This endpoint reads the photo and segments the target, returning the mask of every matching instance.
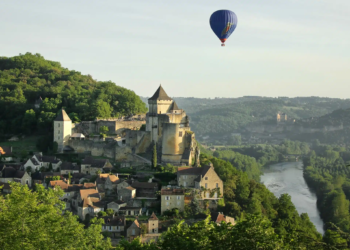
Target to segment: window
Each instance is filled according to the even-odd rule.
[[[205,183],[205,187],[206,189],[208,185],[206,184],[208,183]]]
[[[70,193],[67,193],[67,196],[70,196]]]
[[[135,235],[135,229],[132,229],[132,235]]]
[[[182,137],[182,131],[179,132],[179,137]]]
[[[180,205],[180,201],[177,201],[177,205]]]
[[[29,183],[29,181],[27,179],[26,182],[27,186]]]
[[[186,187],[186,183],[185,181],[183,186]]]
[[[166,206],[169,206],[169,202],[166,202]]]
[[[220,187],[219,186],[217,182],[216,184],[216,188]]]
[[[60,134],[60,130],[58,130],[58,134]]]
[[[58,140],[60,140],[60,136],[58,136]]]
[[[205,177],[205,180],[208,180],[208,177]]]
[[[60,123],[58,123],[58,127],[60,127]]]
[[[187,176],[185,175],[182,177],[185,179],[187,179]]]
[[[166,200],[170,200],[170,196],[166,196],[165,199]]]
[[[177,196],[177,200],[180,200],[180,196]]]

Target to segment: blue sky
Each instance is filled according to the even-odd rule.
[[[110,80],[121,86],[131,89],[141,96],[151,96],[160,83],[170,96],[198,97],[237,97],[247,95],[278,96],[320,96],[350,98],[350,0],[251,0],[247,1],[229,0],[186,0],[166,1],[156,0],[138,1],[134,0],[82,1],[72,0],[48,1],[2,0],[0,4],[0,56],[14,56],[25,52],[39,53],[47,59],[61,62],[64,67],[92,75],[94,79],[103,81]],[[209,24],[210,14],[219,9],[230,9],[238,15],[238,26],[224,47],[220,47],[220,42],[211,30]]]

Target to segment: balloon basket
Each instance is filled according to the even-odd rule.
[[[225,44],[221,44],[221,46],[225,46]]]

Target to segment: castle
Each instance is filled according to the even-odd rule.
[[[116,143],[105,144],[99,150],[90,150],[94,156],[108,155],[113,157],[116,161],[132,160],[136,154],[144,154],[148,152],[156,145],[158,156],[161,163],[169,163],[180,166],[184,166],[195,165],[199,163],[199,148],[195,139],[194,133],[190,130],[189,119],[185,111],[179,108],[174,100],[167,95],[161,85],[150,99],[148,99],[149,111],[146,115],[146,126],[145,130],[136,130],[130,128],[130,124],[125,121],[113,121],[118,125],[112,125],[120,131],[123,131],[122,138],[118,139],[123,143]],[[83,129],[82,124],[93,124],[99,121],[90,122],[82,122],[79,124],[72,124],[71,120],[65,111],[61,110],[54,122],[54,140],[58,145],[58,151],[62,152],[69,148],[73,149],[77,152],[88,151],[98,145],[98,142],[94,142],[84,139],[90,129]],[[135,124],[140,128],[144,121]]]

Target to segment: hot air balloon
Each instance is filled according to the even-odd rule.
[[[218,38],[221,40],[222,44],[221,46],[225,46],[225,42],[233,32],[237,26],[237,17],[235,13],[229,10],[218,10],[211,15],[210,20],[210,24],[211,28]]]

